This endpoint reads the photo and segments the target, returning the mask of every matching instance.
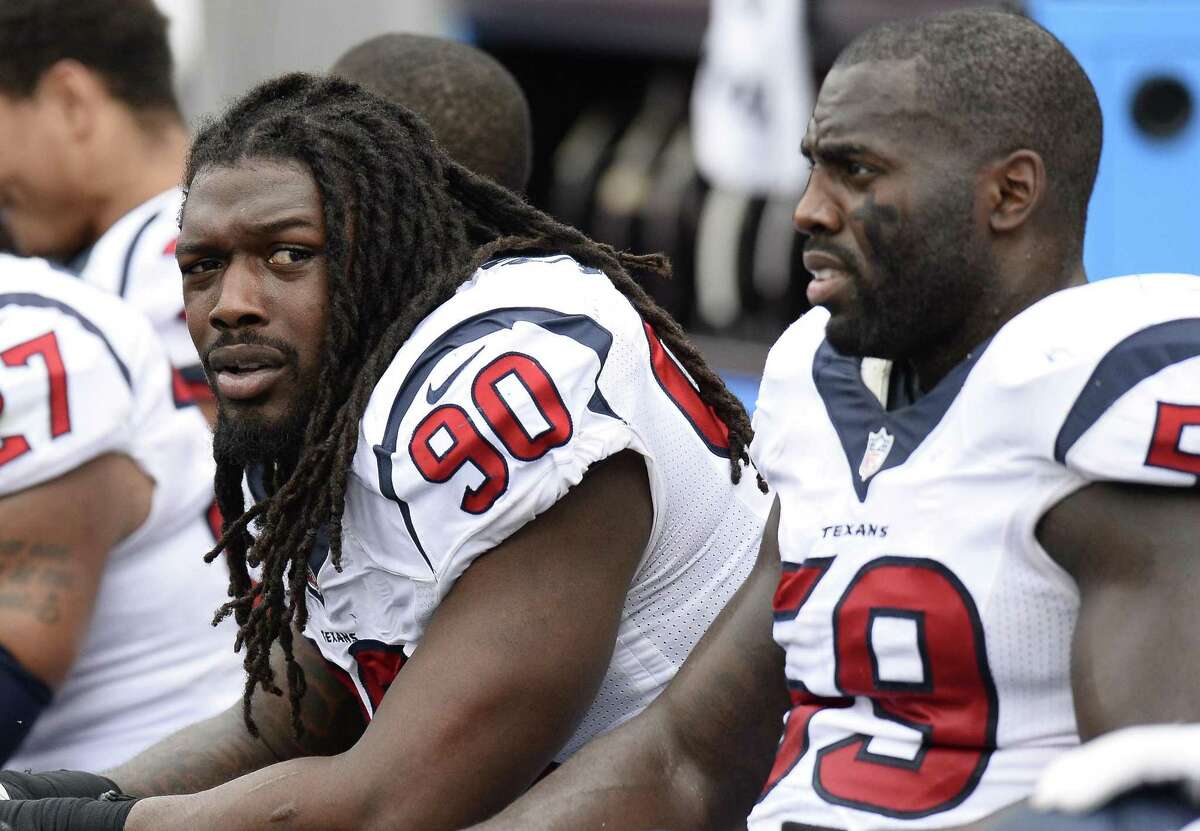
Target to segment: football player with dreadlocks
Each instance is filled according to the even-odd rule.
[[[662,259],[617,253],[531,208],[517,196],[447,159],[412,113],[345,81],[292,74],[257,88],[199,134],[190,153],[178,251],[189,326],[219,400],[216,489],[226,525],[220,545],[231,567],[231,599],[220,612],[235,616],[248,674],[245,702],[236,712],[175,736],[94,785],[136,795],[191,794],[130,802],[60,799],[6,803],[0,816],[20,828],[454,828],[491,815],[597,734],[633,716],[660,691],[752,566],[769,503],[756,476],[743,470],[750,431],[745,411],[634,279],[663,276]],[[255,470],[262,499],[246,507],[242,479]]]

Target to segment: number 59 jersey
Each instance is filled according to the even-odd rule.
[[[864,383],[861,362],[839,354],[825,341],[826,310],[814,310],[791,327],[770,352],[756,415],[752,457],[782,501],[779,540],[784,569],[774,600],[774,637],[786,651],[786,673],[793,704],[765,791],[750,818],[753,831],[777,830],[790,822],[840,829],[944,828],[970,823],[1028,795],[1043,765],[1077,740],[1070,681],[1070,646],[1080,598],[1073,580],[1043,551],[1034,534],[1038,521],[1055,503],[1091,482],[1104,480],[1193,488],[1200,473],[1200,278],[1188,275],[1148,275],[1113,279],[1056,293],[1023,311],[915,403],[887,411]]]
[[[731,483],[726,431],[662,343],[605,275],[566,256],[509,258],[488,263],[416,328],[376,387],[364,415],[343,517],[343,572],[336,571],[320,546],[310,562],[307,634],[357,692],[368,717],[419,642],[432,615],[470,564],[554,504],[582,479],[590,465],[630,447],[645,458],[654,512],[652,534],[627,594],[611,663],[595,701],[558,758],[564,758],[593,736],[636,714],[663,688],[753,565],[769,505],[749,469],[738,486]]]

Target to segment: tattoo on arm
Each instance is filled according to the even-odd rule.
[[[0,537],[0,609],[25,615],[46,626],[57,624],[62,615],[63,593],[69,593],[76,587],[77,577],[71,567],[69,547],[63,545]]]
[[[243,724],[241,698],[223,713],[168,737],[117,769],[106,774],[127,793],[138,796],[196,793],[275,763],[299,757],[335,755],[351,748],[366,726],[358,703],[325,665],[316,648],[297,635],[296,656],[306,673],[307,687],[303,708],[306,733],[300,740],[292,732],[290,706],[286,698],[255,692],[254,709],[261,738],[251,737]],[[281,652],[277,644],[273,662],[279,675],[285,673]]]
[[[291,710],[286,697],[272,696],[256,690],[254,701],[254,711],[263,741],[272,749],[278,761],[307,756],[326,756],[338,754],[351,748],[366,727],[365,719],[356,696],[336,678],[315,645],[297,631],[294,638],[296,660],[305,672],[306,690],[301,709],[306,732],[302,738],[296,737],[291,724]],[[276,645],[271,658],[276,677],[284,677],[286,672],[281,648]],[[236,708],[241,725],[241,703]]]
[[[205,790],[276,762],[275,756],[266,745],[250,736],[240,723],[240,704],[208,720],[189,727],[161,741],[118,768],[104,773],[126,793],[139,797],[194,793]]]

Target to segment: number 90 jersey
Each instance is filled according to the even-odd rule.
[[[780,829],[790,822],[842,829],[944,828],[970,823],[1028,795],[1043,765],[1077,741],[1069,671],[1071,641],[1079,603],[1077,586],[1037,543],[1035,527],[1048,508],[1088,483],[1105,480],[1192,488],[1200,471],[1200,278],[1188,275],[1147,275],[1113,279],[1056,293],[1023,311],[915,403],[886,412],[863,381],[861,362],[838,354],[825,340],[826,310],[814,310],[788,329],[769,355],[756,415],[752,457],[781,499],[781,580],[774,599],[774,637],[784,649],[792,703],[773,769],[750,820],[752,830]]]
[[[438,606],[471,563],[559,501],[593,464],[629,447],[645,457],[654,511],[651,537],[629,589],[610,666],[591,709],[558,757],[563,759],[593,736],[636,714],[663,688],[752,567],[769,504],[750,470],[736,487],[731,481],[726,431],[662,343],[605,275],[566,256],[509,258],[488,263],[416,327],[378,383],[364,415],[343,517],[343,572],[336,571],[319,545],[310,560],[307,634],[356,691],[369,717],[415,647]]]

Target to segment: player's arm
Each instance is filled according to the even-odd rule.
[[[0,761],[9,757],[30,729],[53,690],[61,684],[75,660],[88,627],[100,579],[109,551],[142,523],[149,512],[153,483],[127,456],[109,453],[99,456],[55,479],[0,497],[0,715]]]
[[[765,530],[756,567],[659,698],[638,717],[587,746],[500,815],[478,827],[481,831],[650,827],[700,829],[733,827],[743,822],[769,773],[788,700],[783,673],[783,654],[772,638],[772,596],[778,582],[780,563],[777,540],[779,506],[777,501]]]
[[[1195,600],[1200,591],[1200,494],[1193,488],[1175,488],[1097,482],[1062,501],[1043,517],[1037,536],[1049,553],[1078,583],[1081,601],[1072,651],[1072,681],[1078,727],[1084,740],[1118,728],[1139,723],[1200,721],[1200,637],[1195,624]]]
[[[251,736],[245,726],[241,701],[214,717],[188,727],[160,741],[121,766],[104,774],[126,794],[139,797],[194,793],[205,790],[273,764],[304,756],[330,756],[348,750],[366,727],[358,702],[348,689],[336,679],[315,647],[298,632],[293,642],[295,657],[305,673],[307,688],[301,711],[306,728],[303,737],[297,737],[291,723],[291,706],[287,698],[256,691],[252,708],[260,736]],[[277,644],[271,658],[276,677],[285,677],[286,669],[281,649]]]
[[[593,466],[581,483],[551,508],[472,564],[436,611],[420,646],[391,686],[369,727],[351,750],[335,757],[299,759],[272,766],[202,794],[145,800],[135,806],[126,826],[130,831],[205,828],[352,829],[419,828],[425,831],[459,828],[493,814],[525,790],[548,765],[590,706],[610,661],[626,592],[649,537],[652,515],[645,464],[639,456],[626,452]]]
[[[95,797],[115,788],[126,795],[141,797],[196,793],[276,763],[304,756],[329,756],[349,749],[365,728],[364,718],[356,697],[336,679],[316,649],[299,632],[294,640],[296,659],[305,672],[307,689],[301,710],[307,729],[302,737],[296,737],[291,721],[291,706],[286,698],[255,691],[254,711],[259,737],[251,736],[245,727],[241,701],[214,717],[187,727],[164,739],[117,768],[99,775],[69,771],[30,774],[18,771],[0,771],[0,784],[10,798]],[[277,645],[271,659],[278,678],[286,671],[281,649]]]

